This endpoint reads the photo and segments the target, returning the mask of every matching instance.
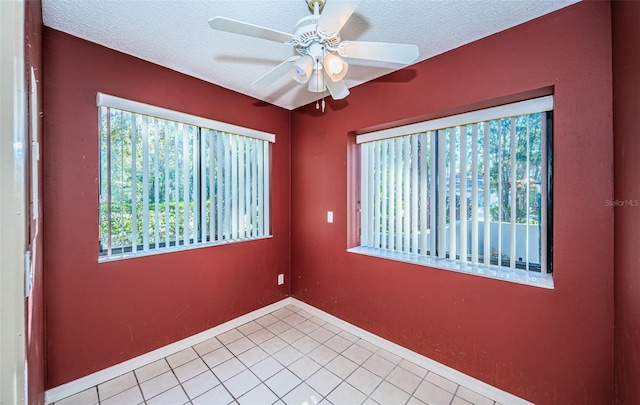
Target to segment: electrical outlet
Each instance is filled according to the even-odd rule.
[[[279,274],[278,277],[278,285],[283,285],[284,283],[284,274]]]

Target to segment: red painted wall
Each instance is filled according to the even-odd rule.
[[[616,404],[640,404],[640,251],[638,243],[640,239],[640,162],[640,137],[638,133],[637,121],[640,110],[640,54],[638,50],[638,41],[640,37],[640,2],[622,1],[612,1],[613,73],[614,138],[615,150],[615,198],[625,205],[629,199],[631,205],[615,206],[615,362]]]
[[[373,82],[353,88],[350,96],[342,102],[329,102],[325,115],[317,112],[313,104],[292,112],[292,295],[338,317],[495,386],[539,404],[610,403],[612,398],[613,348],[613,209],[604,202],[613,197],[613,160],[610,2],[583,2],[462,47]],[[550,86],[555,90],[555,129],[554,273],[555,289],[548,290],[349,253],[345,250],[351,242],[347,219],[354,213],[348,211],[348,166],[353,162],[347,151],[353,140],[350,131],[446,111]],[[334,224],[326,223],[326,211],[334,211]]]
[[[29,405],[42,404],[44,400],[45,349],[44,332],[43,258],[42,213],[42,182],[39,181],[39,215],[35,221],[31,215],[28,229],[29,239],[29,249],[32,255],[33,282],[30,296],[25,301],[26,327],[26,345],[28,372],[27,376],[28,386],[28,401]],[[27,88],[31,89],[31,67],[34,68],[38,91],[37,97],[38,105],[38,111],[32,110],[31,100],[35,95],[29,92],[27,109],[28,131],[30,141],[34,140],[36,134],[42,135],[42,121],[39,117],[42,110],[42,14],[40,0],[27,0],[25,4],[25,54],[26,60],[25,81]],[[28,191],[27,200],[33,205],[32,190],[34,186],[31,182],[31,167],[29,163],[28,168]],[[38,117],[36,127],[31,126],[31,120],[34,115]],[[31,150],[28,151],[28,162],[32,159]],[[41,178],[41,171],[39,166],[39,177]],[[33,210],[30,205],[29,214]]]
[[[290,200],[290,112],[282,109],[45,27],[44,36],[44,150],[44,227],[47,323],[47,388],[51,388],[113,365],[212,327],[288,296],[289,284],[276,286],[277,274],[286,273],[285,281],[290,279],[289,222]],[[272,149],[272,239],[190,250],[98,264],[98,111],[96,104],[96,92],[105,93],[277,134],[277,141]]]

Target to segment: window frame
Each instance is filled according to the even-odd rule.
[[[350,224],[358,229],[353,232],[355,245],[346,250],[349,252],[443,269],[551,289],[553,288],[553,138],[553,110],[554,104],[553,95],[544,96],[463,113],[371,132],[362,132],[355,136],[355,146],[357,150],[354,155],[359,162],[350,166],[356,174],[352,174],[355,180],[356,218]],[[541,123],[544,133],[540,147],[546,162],[544,168],[546,172],[546,187],[541,190],[544,207],[545,221],[541,235],[546,241],[546,273],[487,264],[466,262],[446,257],[436,257],[366,246],[361,244],[363,218],[361,194],[363,177],[361,166],[362,158],[362,143],[411,135],[463,126],[505,118],[531,114],[544,112],[545,122]]]
[[[189,238],[189,243],[171,243],[166,247],[165,238],[156,240],[157,244],[147,243],[118,247],[108,246],[103,250],[98,239],[98,262],[104,262],[211,246],[272,238],[271,217],[271,146],[276,140],[276,135],[271,133],[244,127],[126,99],[98,92],[96,99],[98,110],[98,132],[100,140],[98,144],[98,158],[99,176],[98,180],[99,194],[98,212],[99,217],[103,199],[109,200],[109,207],[113,204],[111,193],[112,186],[111,179],[112,174],[108,168],[107,183],[109,184],[107,197],[102,197],[103,178],[102,109],[114,109],[130,114],[157,121],[163,120],[167,123],[175,124],[177,129],[178,124],[183,125],[185,134],[189,132],[187,126],[194,128],[193,139],[193,152],[190,157],[189,165],[194,174],[192,182],[194,188],[188,194],[194,193],[201,202],[207,162],[202,153],[203,137],[225,136],[239,138],[243,137],[263,142],[263,153],[256,152],[251,155],[257,162],[251,162],[255,171],[254,176],[261,171],[264,179],[261,183],[264,201],[261,210],[265,215],[263,220],[264,230],[259,236],[245,233],[245,237],[234,239],[214,240],[210,234],[208,242],[201,240],[202,233],[213,227],[202,221],[201,214],[207,210],[203,207],[194,206],[192,220],[196,220],[194,232]],[[111,159],[111,148],[107,148],[107,159]],[[229,143],[221,142],[217,147],[229,146]],[[222,149],[221,156],[227,157],[226,149]],[[209,176],[213,176],[213,168],[209,167]],[[184,228],[184,217],[176,225],[181,224]],[[107,132],[111,131],[108,117]],[[253,179],[247,187],[253,187]],[[132,230],[132,238],[138,235]],[[147,194],[151,189],[147,183]],[[251,205],[245,201],[239,204]],[[228,156],[235,156],[230,151]],[[98,224],[99,233],[102,225]],[[142,182],[138,187],[144,187]],[[261,161],[262,167],[257,166]],[[245,160],[241,159],[246,167]]]

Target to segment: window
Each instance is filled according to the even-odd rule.
[[[361,167],[361,236],[360,247],[351,251],[415,262],[424,258],[424,264],[510,279],[519,270],[528,274],[551,274],[551,127],[553,97],[541,98],[376,132],[359,135],[356,141],[360,145]]]
[[[99,251],[101,259],[137,255],[200,246],[262,238],[270,236],[269,193],[270,143],[275,141],[274,135],[248,129],[105,95],[99,93],[98,100],[100,120],[100,164]]]

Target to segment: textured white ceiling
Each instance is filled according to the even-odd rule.
[[[207,21],[214,16],[223,16],[286,32],[292,32],[297,20],[309,14],[305,0],[42,0],[44,25],[238,92],[289,109],[293,109],[311,102],[320,97],[286,76],[266,88],[256,89],[249,86],[253,81],[296,52],[288,45],[212,30]],[[340,33],[343,40],[351,40],[416,44],[420,50],[420,57],[415,63],[575,3],[580,0],[363,0]],[[349,88],[405,67],[397,64],[348,60],[350,67],[345,82]]]

